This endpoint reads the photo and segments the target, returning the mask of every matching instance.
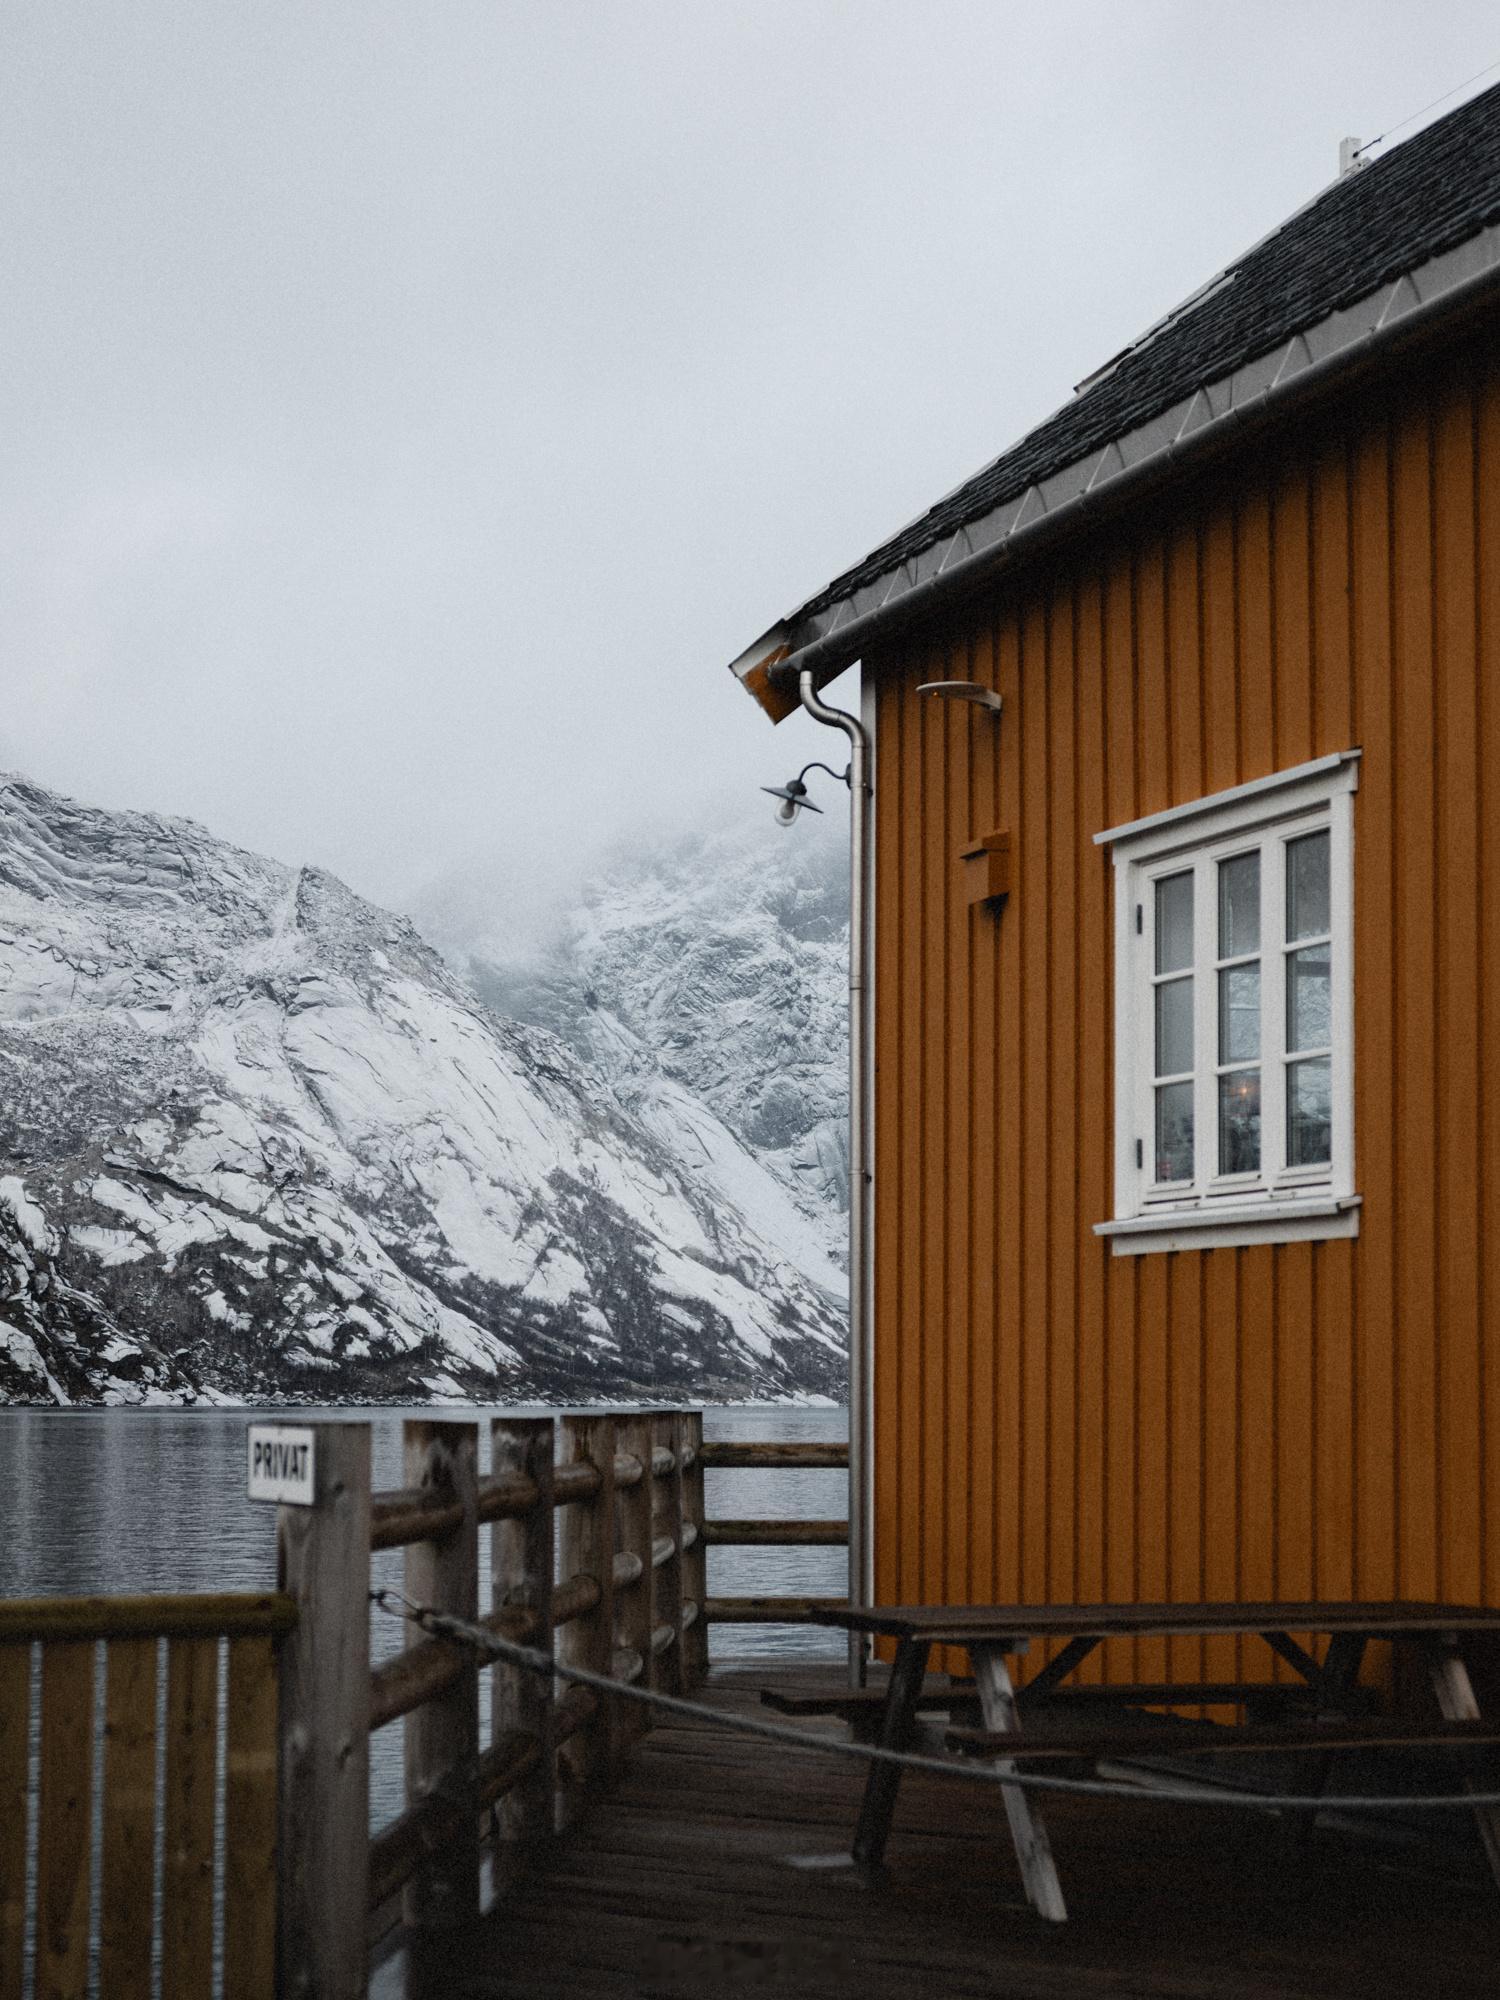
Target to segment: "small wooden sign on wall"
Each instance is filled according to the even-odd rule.
[[[960,851],[967,901],[971,904],[986,904],[998,909],[1011,892],[1012,844],[1010,831],[994,831],[983,836],[976,842]]]

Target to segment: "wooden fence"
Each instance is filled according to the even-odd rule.
[[[354,2000],[365,1992],[371,1949],[399,1927],[427,1930],[469,1922],[479,1911],[482,1843],[500,1879],[536,1855],[608,1785],[649,1720],[648,1709],[478,1657],[409,1623],[402,1651],[371,1665],[371,1555],[402,1548],[405,1596],[624,1683],[688,1693],[708,1671],[708,1625],[805,1621],[818,1598],[708,1597],[706,1558],[710,1546],[836,1546],[847,1539],[843,1520],[705,1520],[705,1470],[843,1468],[843,1444],[703,1443],[701,1413],[680,1410],[492,1420],[485,1473],[476,1422],[417,1419],[403,1425],[403,1487],[372,1493],[369,1423],[316,1423],[313,1504],[279,1509],[277,1595],[23,1601],[0,1604],[0,2000],[21,1994],[25,1942],[33,1932],[35,2000],[68,2000],[93,1987],[111,2000],[193,2000],[219,1990],[230,2000]],[[405,1810],[369,1835],[370,1737],[404,1720]],[[33,1676],[40,1691],[40,1783],[31,1785]],[[481,1611],[480,1526],[490,1527],[488,1607]],[[93,1811],[102,1814],[99,1882],[91,1877]],[[490,1728],[481,1742],[480,1673],[490,1677]],[[223,1951],[215,1967],[214,1899],[220,1899]],[[94,1771],[97,1706],[103,1717],[101,1771]]]
[[[704,1472],[709,1466],[791,1468],[847,1464],[845,1446],[703,1444],[701,1412],[653,1411],[492,1420],[489,1471],[481,1475],[476,1423],[419,1419],[404,1424],[402,1489],[371,1495],[368,1425],[317,1425],[315,1505],[280,1510],[279,1580],[301,1615],[285,1651],[281,1820],[282,1964],[305,1969],[305,1993],[343,1998],[363,1991],[368,1949],[399,1925],[422,1930],[468,1922],[479,1912],[481,1831],[493,1836],[500,1875],[540,1850],[612,1782],[630,1745],[649,1725],[649,1710],[505,1665],[480,1665],[473,1651],[408,1627],[404,1650],[371,1668],[366,1597],[372,1551],[404,1548],[404,1595],[619,1682],[687,1692],[707,1673],[709,1622],[805,1621],[813,1599],[708,1599],[706,1553],[711,1545],[838,1544],[847,1534],[843,1522],[704,1521]],[[405,1810],[367,1842],[369,1737],[405,1718]],[[481,1613],[479,1527],[492,1524],[490,1609]],[[480,1742],[479,1674],[491,1675],[489,1739]]]
[[[156,1965],[163,1997],[192,2000],[213,1990],[215,1899],[222,1905],[222,1987],[226,2000],[270,2000],[274,1989],[278,1702],[276,1647],[295,1622],[296,1607],[278,1596],[153,1596],[0,1601],[0,1997],[20,1996],[28,1941],[34,1939],[32,1982],[38,2000],[68,2000],[87,1991],[94,1953],[98,1992],[112,2000],[149,2000]],[[38,1783],[31,1785],[34,1695],[40,1700]]]
[[[703,1535],[690,1518],[701,1511],[701,1418],[686,1411],[493,1420],[489,1472],[481,1476],[476,1423],[421,1419],[404,1424],[402,1489],[372,1495],[368,1424],[316,1425],[314,1505],[279,1510],[279,1580],[300,1611],[283,1662],[283,1747],[280,1815],[281,1951],[288,1992],[345,2000],[364,1992],[370,1943],[398,1924],[422,1930],[465,1924],[479,1913],[481,1829],[496,1831],[499,1864],[540,1849],[612,1778],[645,1713],[519,1669],[481,1662],[472,1649],[407,1628],[405,1649],[371,1668],[369,1590],[371,1552],[402,1547],[405,1596],[616,1679],[677,1691],[702,1677]],[[405,1718],[405,1810],[369,1839],[369,1737]],[[491,1523],[491,1608],[481,1613],[479,1528]],[[479,1674],[491,1676],[489,1740],[480,1742]]]

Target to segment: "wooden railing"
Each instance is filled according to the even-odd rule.
[[[777,1442],[740,1440],[707,1442],[702,1446],[701,1461],[704,1469],[788,1471],[829,1469],[848,1471],[848,1445],[841,1442]],[[848,1519],[718,1519],[701,1521],[705,1547],[832,1547],[848,1545]],[[704,1597],[703,1624],[806,1624],[813,1609],[843,1605],[846,1597],[784,1596]]]
[[[707,1597],[708,1548],[840,1545],[848,1534],[843,1520],[705,1519],[705,1469],[844,1469],[843,1444],[703,1443],[701,1413],[678,1410],[494,1419],[483,1474],[477,1423],[421,1419],[404,1424],[401,1488],[372,1493],[369,1423],[316,1423],[313,1503],[278,1510],[278,1594],[0,1602],[0,2000],[19,1994],[29,1935],[37,1996],[89,1991],[91,1950],[102,1995],[224,1995],[230,2000],[293,1996],[354,2000],[365,1992],[371,1946],[397,1928],[459,1925],[478,1913],[482,1837],[503,1876],[574,1820],[615,1777],[649,1710],[478,1655],[407,1622],[401,1651],[371,1663],[371,1555],[404,1550],[403,1595],[606,1677],[671,1693],[692,1691],[708,1671],[708,1625],[805,1621],[819,1598]],[[370,1736],[404,1722],[405,1809],[370,1837]],[[31,1786],[33,1693],[40,1705],[40,1783]],[[489,1608],[481,1610],[481,1526],[490,1536]],[[99,1882],[91,1881],[95,1795],[102,1799]],[[480,1674],[490,1676],[490,1728],[481,1742]],[[102,1773],[95,1774],[97,1700],[102,1708]],[[216,1897],[224,1949],[214,1959]]]
[[[222,1901],[222,1991],[229,2000],[272,2000],[275,1984],[277,1737],[277,1645],[295,1624],[296,1607],[282,1596],[185,1595],[0,1601],[0,1997],[21,1995],[28,1938],[35,1936],[31,1987],[39,1997],[89,1991],[90,1953],[97,1954],[97,1991],[112,1998],[151,1994],[154,1959],[164,1995],[208,1995],[214,1983],[215,1898]],[[33,1694],[40,1706],[39,1784],[30,1786]],[[100,1802],[99,1880],[93,1881],[95,1784]],[[166,1700],[160,1737],[157,1714],[163,1668]],[[96,1740],[96,1718],[102,1702],[103,1741]],[[28,1898],[28,1851],[36,1858]],[[220,1737],[221,1669],[225,1727]]]
[[[368,1425],[316,1425],[314,1506],[281,1508],[278,1524],[280,1578],[302,1615],[288,1649],[284,1684],[281,1932],[283,1965],[308,1968],[307,1992],[342,1996],[363,1991],[369,1946],[398,1926],[426,1929],[464,1923],[479,1913],[481,1829],[495,1830],[502,1871],[571,1822],[616,1774],[628,1747],[647,1726],[648,1711],[575,1686],[560,1693],[546,1675],[480,1660],[473,1648],[428,1636],[408,1621],[404,1650],[371,1667],[367,1595],[372,1551],[404,1548],[404,1597],[615,1680],[680,1693],[706,1673],[701,1414],[674,1411],[496,1419],[490,1425],[490,1471],[480,1475],[477,1424],[415,1419],[404,1424],[402,1489],[372,1495]],[[368,1839],[369,1736],[405,1718],[405,1810]],[[491,1607],[481,1613],[479,1528],[491,1524]],[[479,1675],[491,1677],[489,1740],[480,1743]]]

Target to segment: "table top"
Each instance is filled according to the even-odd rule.
[[[1197,1604],[1134,1604],[828,1607],[811,1610],[812,1622],[892,1637],[965,1645],[972,1641],[997,1642],[1014,1637],[1198,1636],[1219,1633],[1362,1633],[1383,1638],[1464,1631],[1500,1631],[1500,1610],[1466,1605],[1395,1600],[1369,1601],[1224,1602]]]

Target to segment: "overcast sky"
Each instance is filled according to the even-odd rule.
[[[835,740],[800,719],[773,732],[724,668],[764,628],[1049,412],[1081,377],[1334,176],[1340,136],[1372,137],[1500,57],[1494,3],[1220,5],[1208,0],[728,4],[299,0],[7,0],[0,17],[4,360],[0,372],[0,761],[93,801],[189,814],[249,847],[334,868],[364,893],[400,904],[471,866],[497,882],[553,881],[646,812],[664,824],[728,813]]]

